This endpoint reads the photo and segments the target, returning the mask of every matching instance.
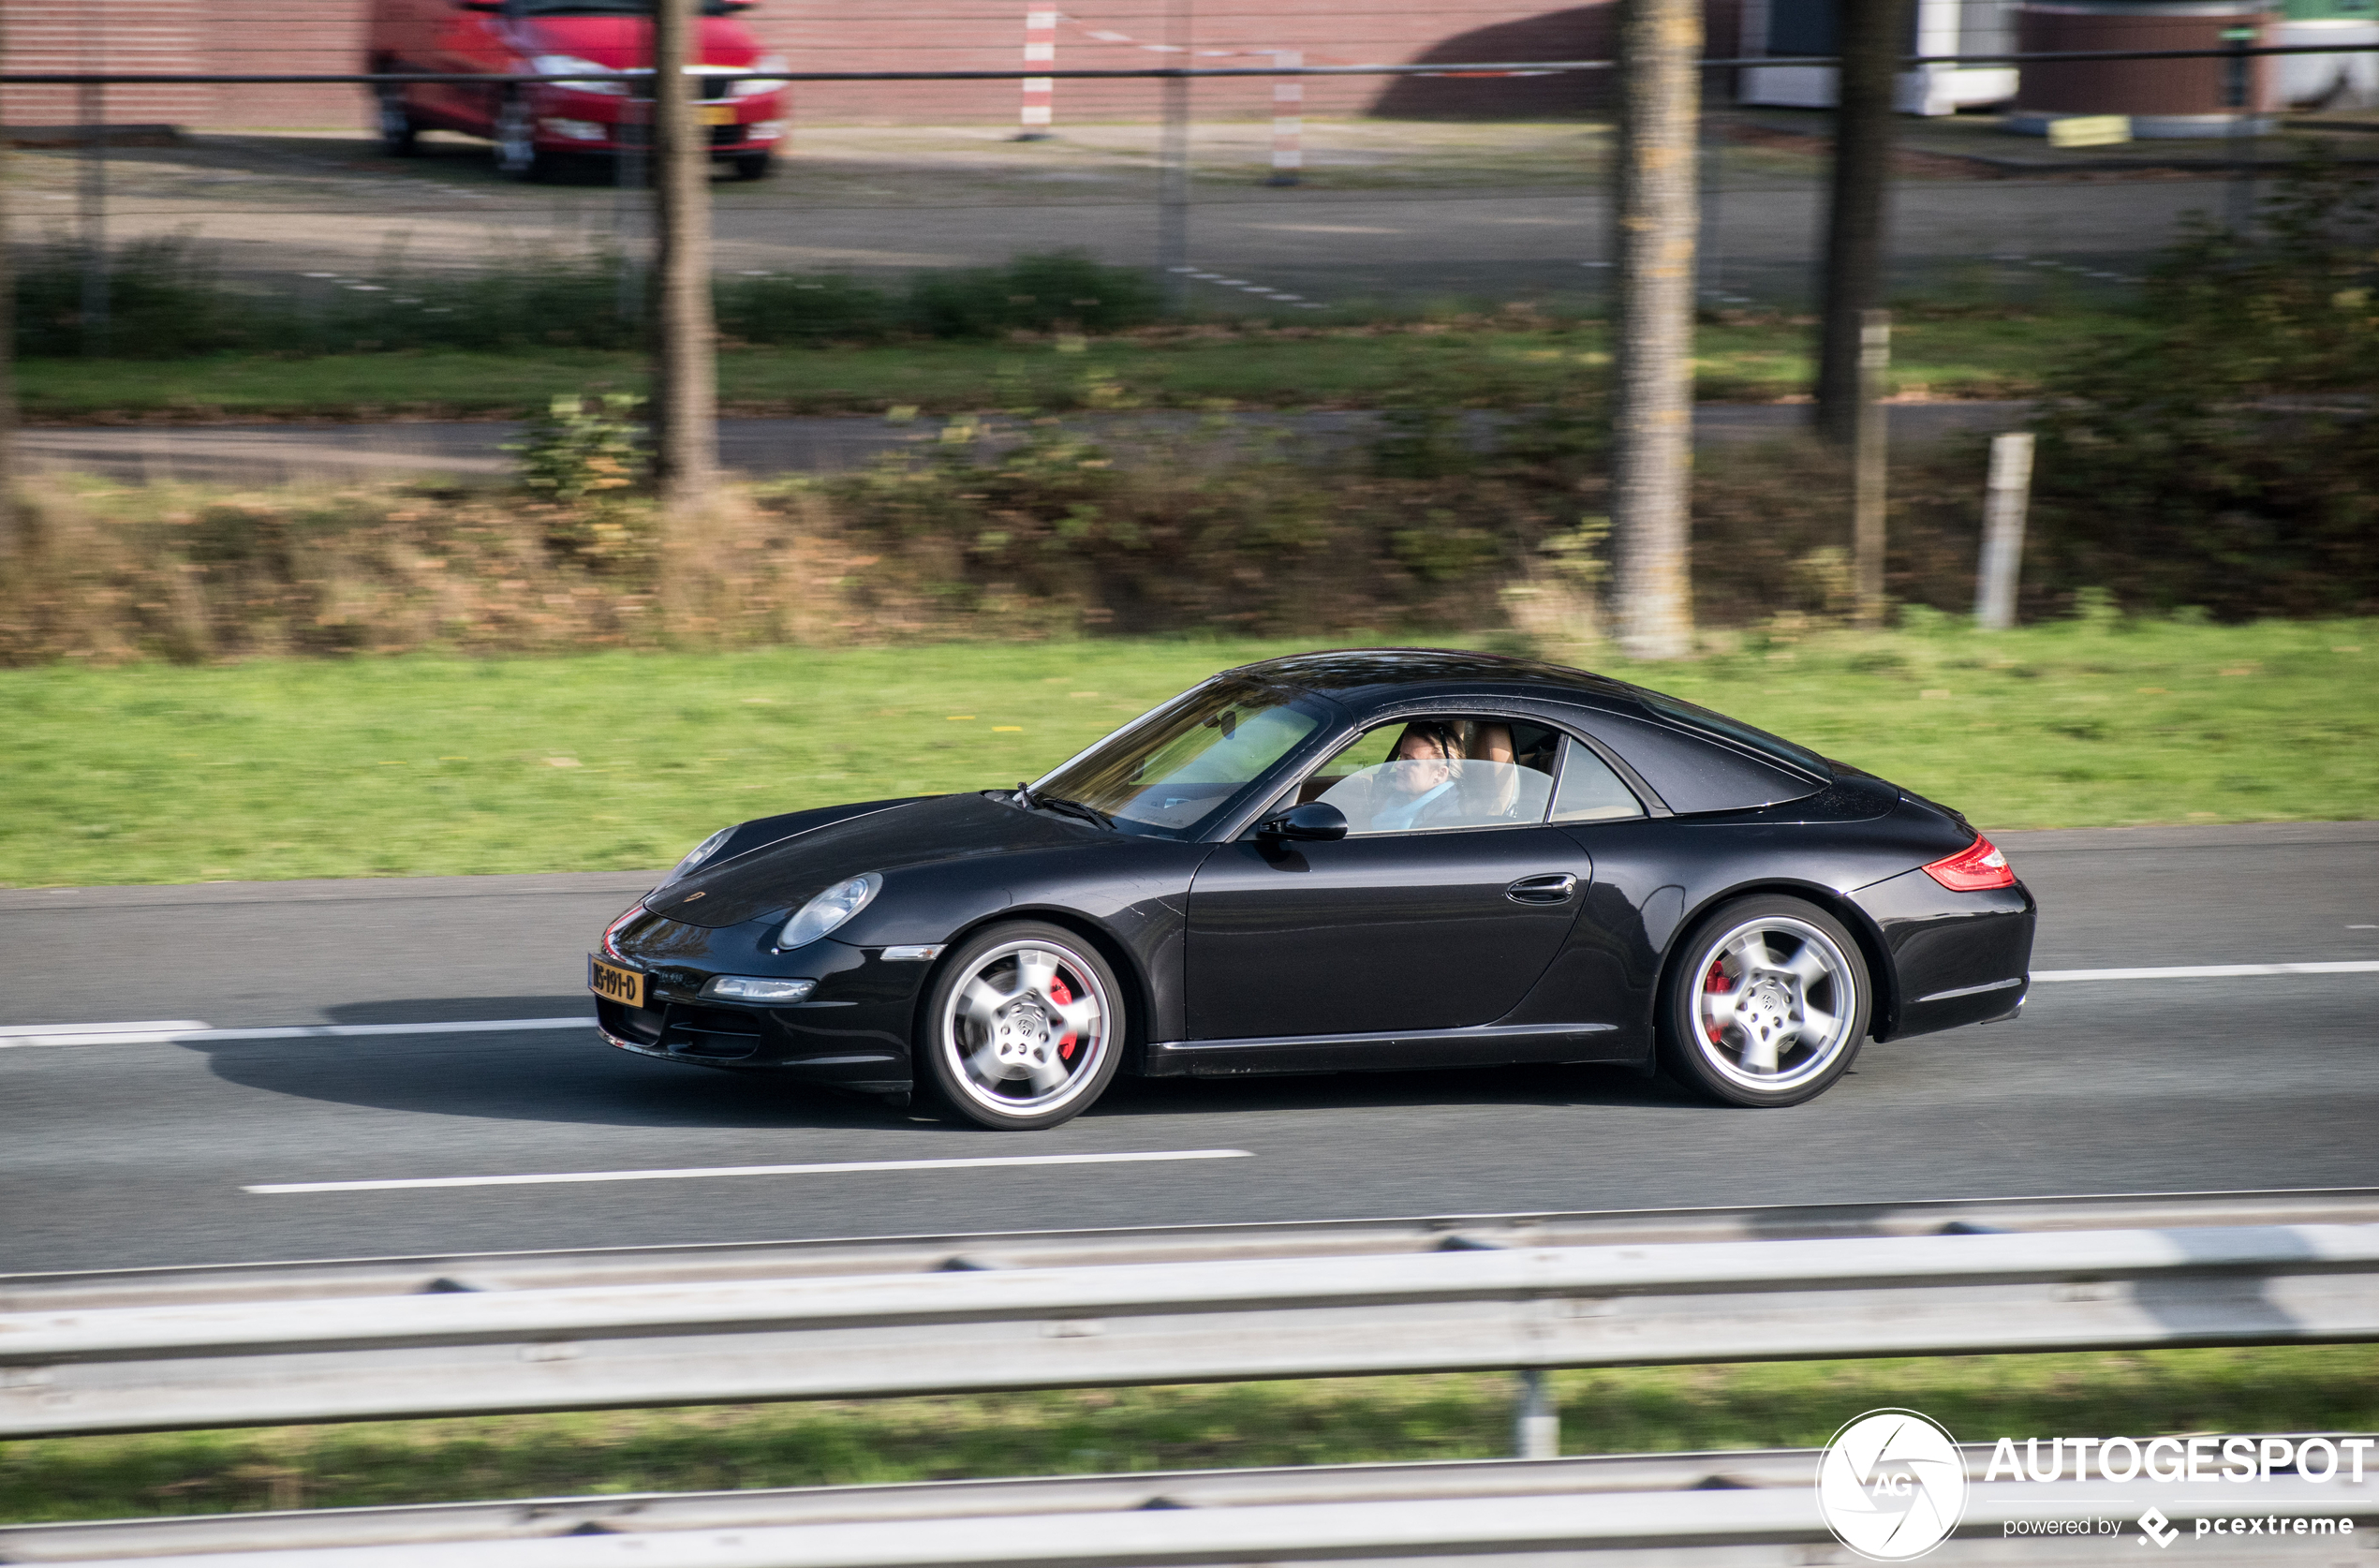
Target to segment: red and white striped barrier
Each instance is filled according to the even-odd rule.
[[[1019,140],[1042,140],[1052,134],[1054,100],[1054,78],[1046,76],[1023,79]],[[1023,61],[1026,66],[1054,67],[1058,11],[1035,6],[1027,10]]]
[[[1270,185],[1278,186],[1298,185],[1302,170],[1301,124],[1303,87],[1301,77],[1286,76],[1275,80]],[[1304,62],[1301,51],[1279,50],[1272,52],[1275,65],[1287,69],[1300,68]]]

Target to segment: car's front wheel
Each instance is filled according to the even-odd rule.
[[[945,1106],[960,1117],[992,1130],[1035,1130],[1058,1125],[1087,1108],[1112,1082],[1120,1061],[1125,1026],[1121,990],[1110,968],[1092,947],[1071,932],[1038,923],[1012,923],[986,929],[946,956],[928,998],[920,1043],[925,1072]]]
[[[1712,912],[1691,934],[1670,976],[1662,1012],[1662,1050],[1673,1076],[1718,1100],[1748,1107],[1798,1104],[1821,1093],[1848,1070],[1868,1031],[1871,1007],[1869,979],[1856,941],[1836,918],[1804,899],[1757,896],[1735,900]]]

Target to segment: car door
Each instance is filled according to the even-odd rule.
[[[1220,846],[1197,872],[1189,899],[1186,998],[1190,1037],[1203,1042],[1452,1030],[1495,1023],[1522,1000],[1567,939],[1591,878],[1591,858],[1574,836],[1544,824],[1550,778],[1540,774],[1515,795],[1508,779],[1490,768],[1479,782],[1491,805],[1500,787],[1507,797],[1488,821],[1379,809],[1339,841],[1284,843],[1249,837]],[[1347,798],[1365,816],[1355,786],[1393,762],[1361,767],[1317,796]]]

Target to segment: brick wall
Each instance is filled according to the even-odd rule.
[[[232,71],[360,70],[366,0],[0,0],[11,69],[78,69],[96,57],[111,68]],[[1255,0],[1204,0],[1195,5],[1190,42],[1203,65],[1260,64],[1270,49],[1299,49],[1310,65],[1604,56],[1610,51],[1610,0],[1548,10],[1527,0],[1304,0],[1286,6]],[[810,69],[1018,68],[1027,7],[1045,0],[763,0],[745,19],[769,44]],[[1553,77],[1513,80],[1309,81],[1306,101],[1310,113],[1559,114],[1600,103],[1603,84],[1595,78]],[[108,114],[112,121],[167,120],[199,127],[360,126],[365,116],[361,89],[286,87],[111,89]],[[799,89],[797,114],[839,123],[1013,122],[1019,93],[1014,82],[812,84]],[[1123,67],[1164,64],[1172,57],[1092,34],[1107,33],[1147,43],[1166,42],[1167,0],[1075,0],[1063,7],[1057,52],[1059,67]],[[1058,82],[1056,120],[1141,118],[1156,111],[1156,84]],[[1254,117],[1269,113],[1270,86],[1262,81],[1198,83],[1192,102],[1200,115]],[[0,95],[0,117],[18,125],[73,122],[69,91],[20,87]],[[1712,0],[1711,50],[1732,53],[1736,0]]]

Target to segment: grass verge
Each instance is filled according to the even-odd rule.
[[[549,1496],[1272,1465],[1494,1457],[1510,1453],[1512,1379],[1465,1374],[482,1418],[19,1442],[0,1448],[0,1520],[12,1522]],[[1553,1374],[1569,1454],[1821,1445],[1849,1417],[1881,1405],[1922,1409],[1964,1442],[2047,1436],[2379,1429],[2379,1347],[2358,1345],[1598,1369]]]
[[[639,868],[666,864],[719,824],[816,804],[1012,784],[1051,766],[1120,721],[1215,671],[1308,643],[1123,640],[469,660],[435,657],[253,662],[208,667],[52,665],[0,672],[0,768],[9,779],[9,811],[0,818],[0,885],[47,885]],[[2269,622],[2232,628],[2101,616],[1987,636],[1912,610],[1924,625],[1899,632],[1723,635],[1695,662],[1635,667],[1575,646],[1548,651],[1735,714],[1961,808],[1993,828],[2379,817],[2379,715],[2368,701],[2379,621]]]
[[[1485,408],[1544,403],[1607,363],[1607,332],[1600,322],[1501,327],[1470,320],[1409,327],[1161,332],[1105,338],[731,349],[720,356],[720,397],[746,414],[877,414],[906,407],[928,415],[999,409],[1349,407],[1421,401]],[[23,359],[16,371],[26,417],[51,422],[112,418],[374,419],[401,415],[501,416],[538,410],[561,392],[643,389],[644,357],[630,351],[526,348],[502,352],[429,351],[287,357],[229,354],[185,360]],[[2080,338],[2137,331],[2131,317],[2079,311],[1911,315],[1895,324],[1893,385],[1937,397],[2018,397],[2032,394],[2047,363]],[[1783,318],[1705,325],[1697,340],[1698,395],[1709,400],[1764,401],[1806,392],[1812,375],[1810,327]]]

